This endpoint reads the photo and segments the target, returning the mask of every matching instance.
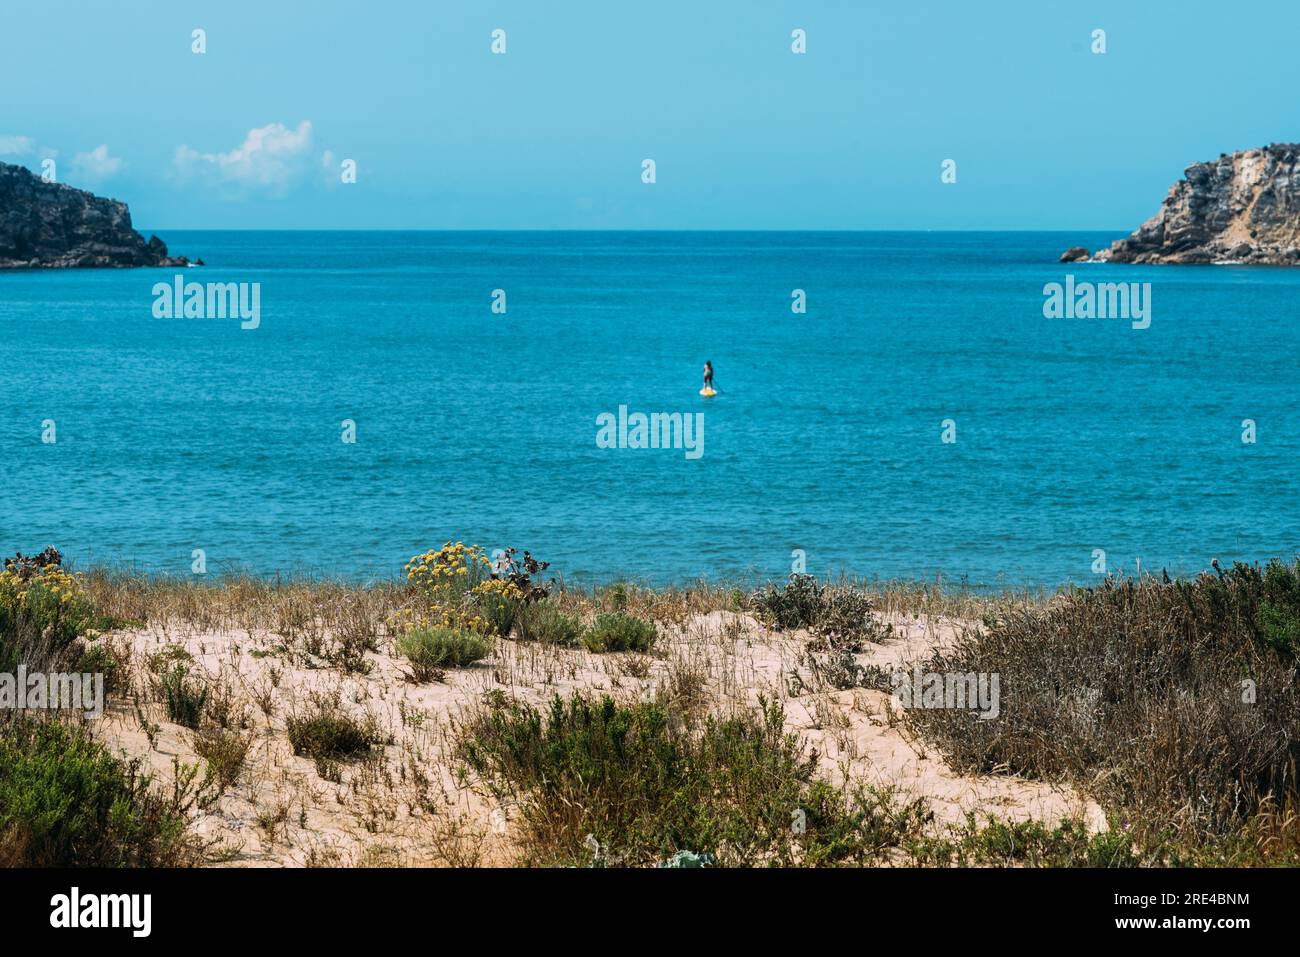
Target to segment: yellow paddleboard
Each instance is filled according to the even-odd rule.
[[[711,388],[705,387],[700,390],[699,395],[706,397],[712,397],[716,395],[716,391]]]

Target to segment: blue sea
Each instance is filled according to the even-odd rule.
[[[1107,570],[1197,573],[1213,559],[1263,560],[1300,553],[1300,270],[1227,267],[1134,267],[1056,262],[1067,245],[1105,246],[1117,233],[163,232],[173,253],[205,258],[206,269],[0,273],[0,550],[57,547],[76,562],[188,575],[194,549],[204,549],[209,574],[235,570],[370,579],[396,576],[409,555],[449,539],[530,550],[568,580],[671,582],[784,577],[800,549],[809,572],[996,586],[1095,582],[1096,549],[1105,550]],[[1080,281],[1151,282],[1151,327],[1135,330],[1127,320],[1044,319],[1044,285],[1070,274]],[[186,281],[260,283],[260,326],[244,330],[236,319],[155,319],[153,287],[180,272]],[[627,411],[704,413],[704,454],[692,460],[680,449],[598,448],[597,416]],[[718,397],[699,396],[704,360],[715,366]],[[807,313],[791,312],[794,289],[806,291]],[[1256,443],[1242,443],[1244,419],[1255,421]],[[505,314],[492,311],[494,289],[505,290]],[[341,441],[346,419],[355,422],[355,444]],[[945,419],[955,426],[956,442],[941,442]]]

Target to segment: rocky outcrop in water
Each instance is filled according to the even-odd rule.
[[[187,257],[170,257],[165,243],[154,235],[147,241],[133,228],[127,204],[57,183],[47,183],[24,167],[0,163],[0,268],[71,268],[161,266],[172,267],[189,265]]]
[[[1219,263],[1300,265],[1300,144],[1276,144],[1220,156],[1217,161],[1194,164],[1186,169],[1185,178],[1172,186],[1159,211],[1133,234],[1096,254],[1095,260],[1122,263]]]

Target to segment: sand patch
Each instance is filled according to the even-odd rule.
[[[244,771],[218,798],[210,793],[194,806],[194,829],[224,848],[218,861],[230,865],[504,865],[514,860],[510,833],[516,809],[499,805],[467,776],[453,755],[458,726],[486,692],[499,691],[540,706],[556,695],[608,693],[623,702],[667,695],[674,702],[719,712],[751,706],[762,696],[783,703],[788,726],[816,749],[825,777],[839,784],[855,781],[892,789],[903,799],[925,798],[933,811],[935,828],[962,821],[968,813],[1053,824],[1068,816],[1082,816],[1094,830],[1106,826],[1101,809],[1070,790],[1007,776],[966,776],[950,770],[938,753],[910,735],[896,702],[885,693],[860,687],[840,692],[821,684],[802,659],[807,634],[770,632],[750,616],[717,611],[668,629],[655,656],[603,655],[504,640],[484,663],[448,671],[444,682],[417,684],[409,680],[402,661],[388,653],[368,653],[369,674],[345,674],[301,651],[279,634],[166,627],[121,632],[141,675],[149,674],[147,659],[167,649],[183,649],[195,674],[204,674],[237,712],[232,725],[251,740]],[[194,732],[168,722],[161,706],[154,700],[140,709],[118,701],[96,731],[107,746],[143,761],[168,788],[180,766],[207,767],[195,749]],[[285,720],[309,708],[314,696],[334,698],[349,715],[373,719],[385,739],[366,759],[342,763],[323,778],[315,761],[292,753]],[[906,667],[956,638],[962,622],[893,617],[894,637],[857,656],[859,663],[889,670]]]

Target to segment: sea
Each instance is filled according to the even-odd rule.
[[[204,268],[31,271],[0,273],[0,547],[6,555],[56,545],[78,569],[96,565],[173,575],[240,573],[373,580],[397,577],[407,557],[449,540],[530,551],[567,582],[673,584],[777,581],[792,572],[985,588],[1091,584],[1108,574],[1196,575],[1213,561],[1290,559],[1300,552],[1300,269],[1221,266],[1131,266],[1057,262],[1067,246],[1103,247],[1126,231],[1107,232],[448,232],[162,231],[173,254],[204,259]],[[1046,288],[1069,282],[1142,290],[1146,319],[1048,317]],[[206,313],[166,317],[177,276],[184,283],[240,283],[257,321]],[[654,414],[654,443],[639,441],[636,416]],[[717,396],[700,396],[705,360],[714,366]]]

